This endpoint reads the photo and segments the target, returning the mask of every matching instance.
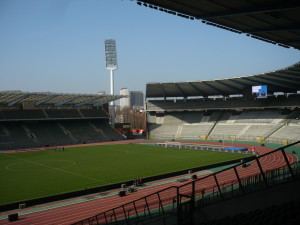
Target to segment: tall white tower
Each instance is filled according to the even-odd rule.
[[[129,107],[130,105],[130,93],[128,89],[126,88],[122,88],[120,91],[120,95],[127,96],[120,99],[120,108],[123,109],[125,107]]]
[[[105,40],[105,53],[106,65],[106,69],[110,71],[110,87],[111,95],[114,95],[114,73],[112,72],[118,68],[117,63],[116,43],[116,40],[112,39],[109,39]],[[111,124],[114,128],[115,120],[115,113],[114,102],[112,101],[110,105]]]

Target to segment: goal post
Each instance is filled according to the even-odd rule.
[[[169,141],[165,141],[164,145],[166,147],[164,148],[170,147],[175,148],[179,148],[180,150],[181,146],[181,143],[179,142]]]

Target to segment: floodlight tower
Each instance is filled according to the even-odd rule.
[[[105,40],[105,51],[106,65],[106,69],[110,71],[110,87],[111,95],[114,95],[114,73],[112,72],[118,68],[117,63],[116,44],[116,40],[112,39],[109,39]],[[114,128],[115,120],[115,111],[114,104],[113,100],[110,104],[111,126],[112,125]]]

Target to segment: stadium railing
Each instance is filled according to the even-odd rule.
[[[192,218],[192,213],[194,208],[200,206],[207,205],[217,201],[230,198],[248,193],[280,183],[294,178],[300,175],[300,166],[299,162],[290,162],[287,156],[286,149],[300,143],[299,141],[277,149],[255,158],[255,160],[247,162],[242,162],[234,166],[228,168],[194,180],[180,186],[172,186],[107,211],[98,214],[92,217],[73,223],[73,225],[110,224],[147,224],[146,220],[160,219],[166,225],[165,221],[173,215],[176,217],[178,224],[182,224],[182,220],[188,220]],[[278,163],[277,167],[273,168],[269,160],[265,160],[266,157],[282,157],[282,161]],[[187,208],[190,213],[188,218],[182,218],[188,216],[183,210]],[[252,165],[247,169],[250,164]]]

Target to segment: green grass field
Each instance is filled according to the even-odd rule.
[[[16,202],[78,190],[126,181],[134,179],[138,177],[147,177],[211,164],[244,157],[246,156],[242,154],[225,153],[202,151],[167,148],[144,145],[138,145],[128,144],[126,145],[111,145],[89,146],[68,148],[63,152],[58,152],[51,150],[36,152],[5,154],[0,154],[0,205]]]

